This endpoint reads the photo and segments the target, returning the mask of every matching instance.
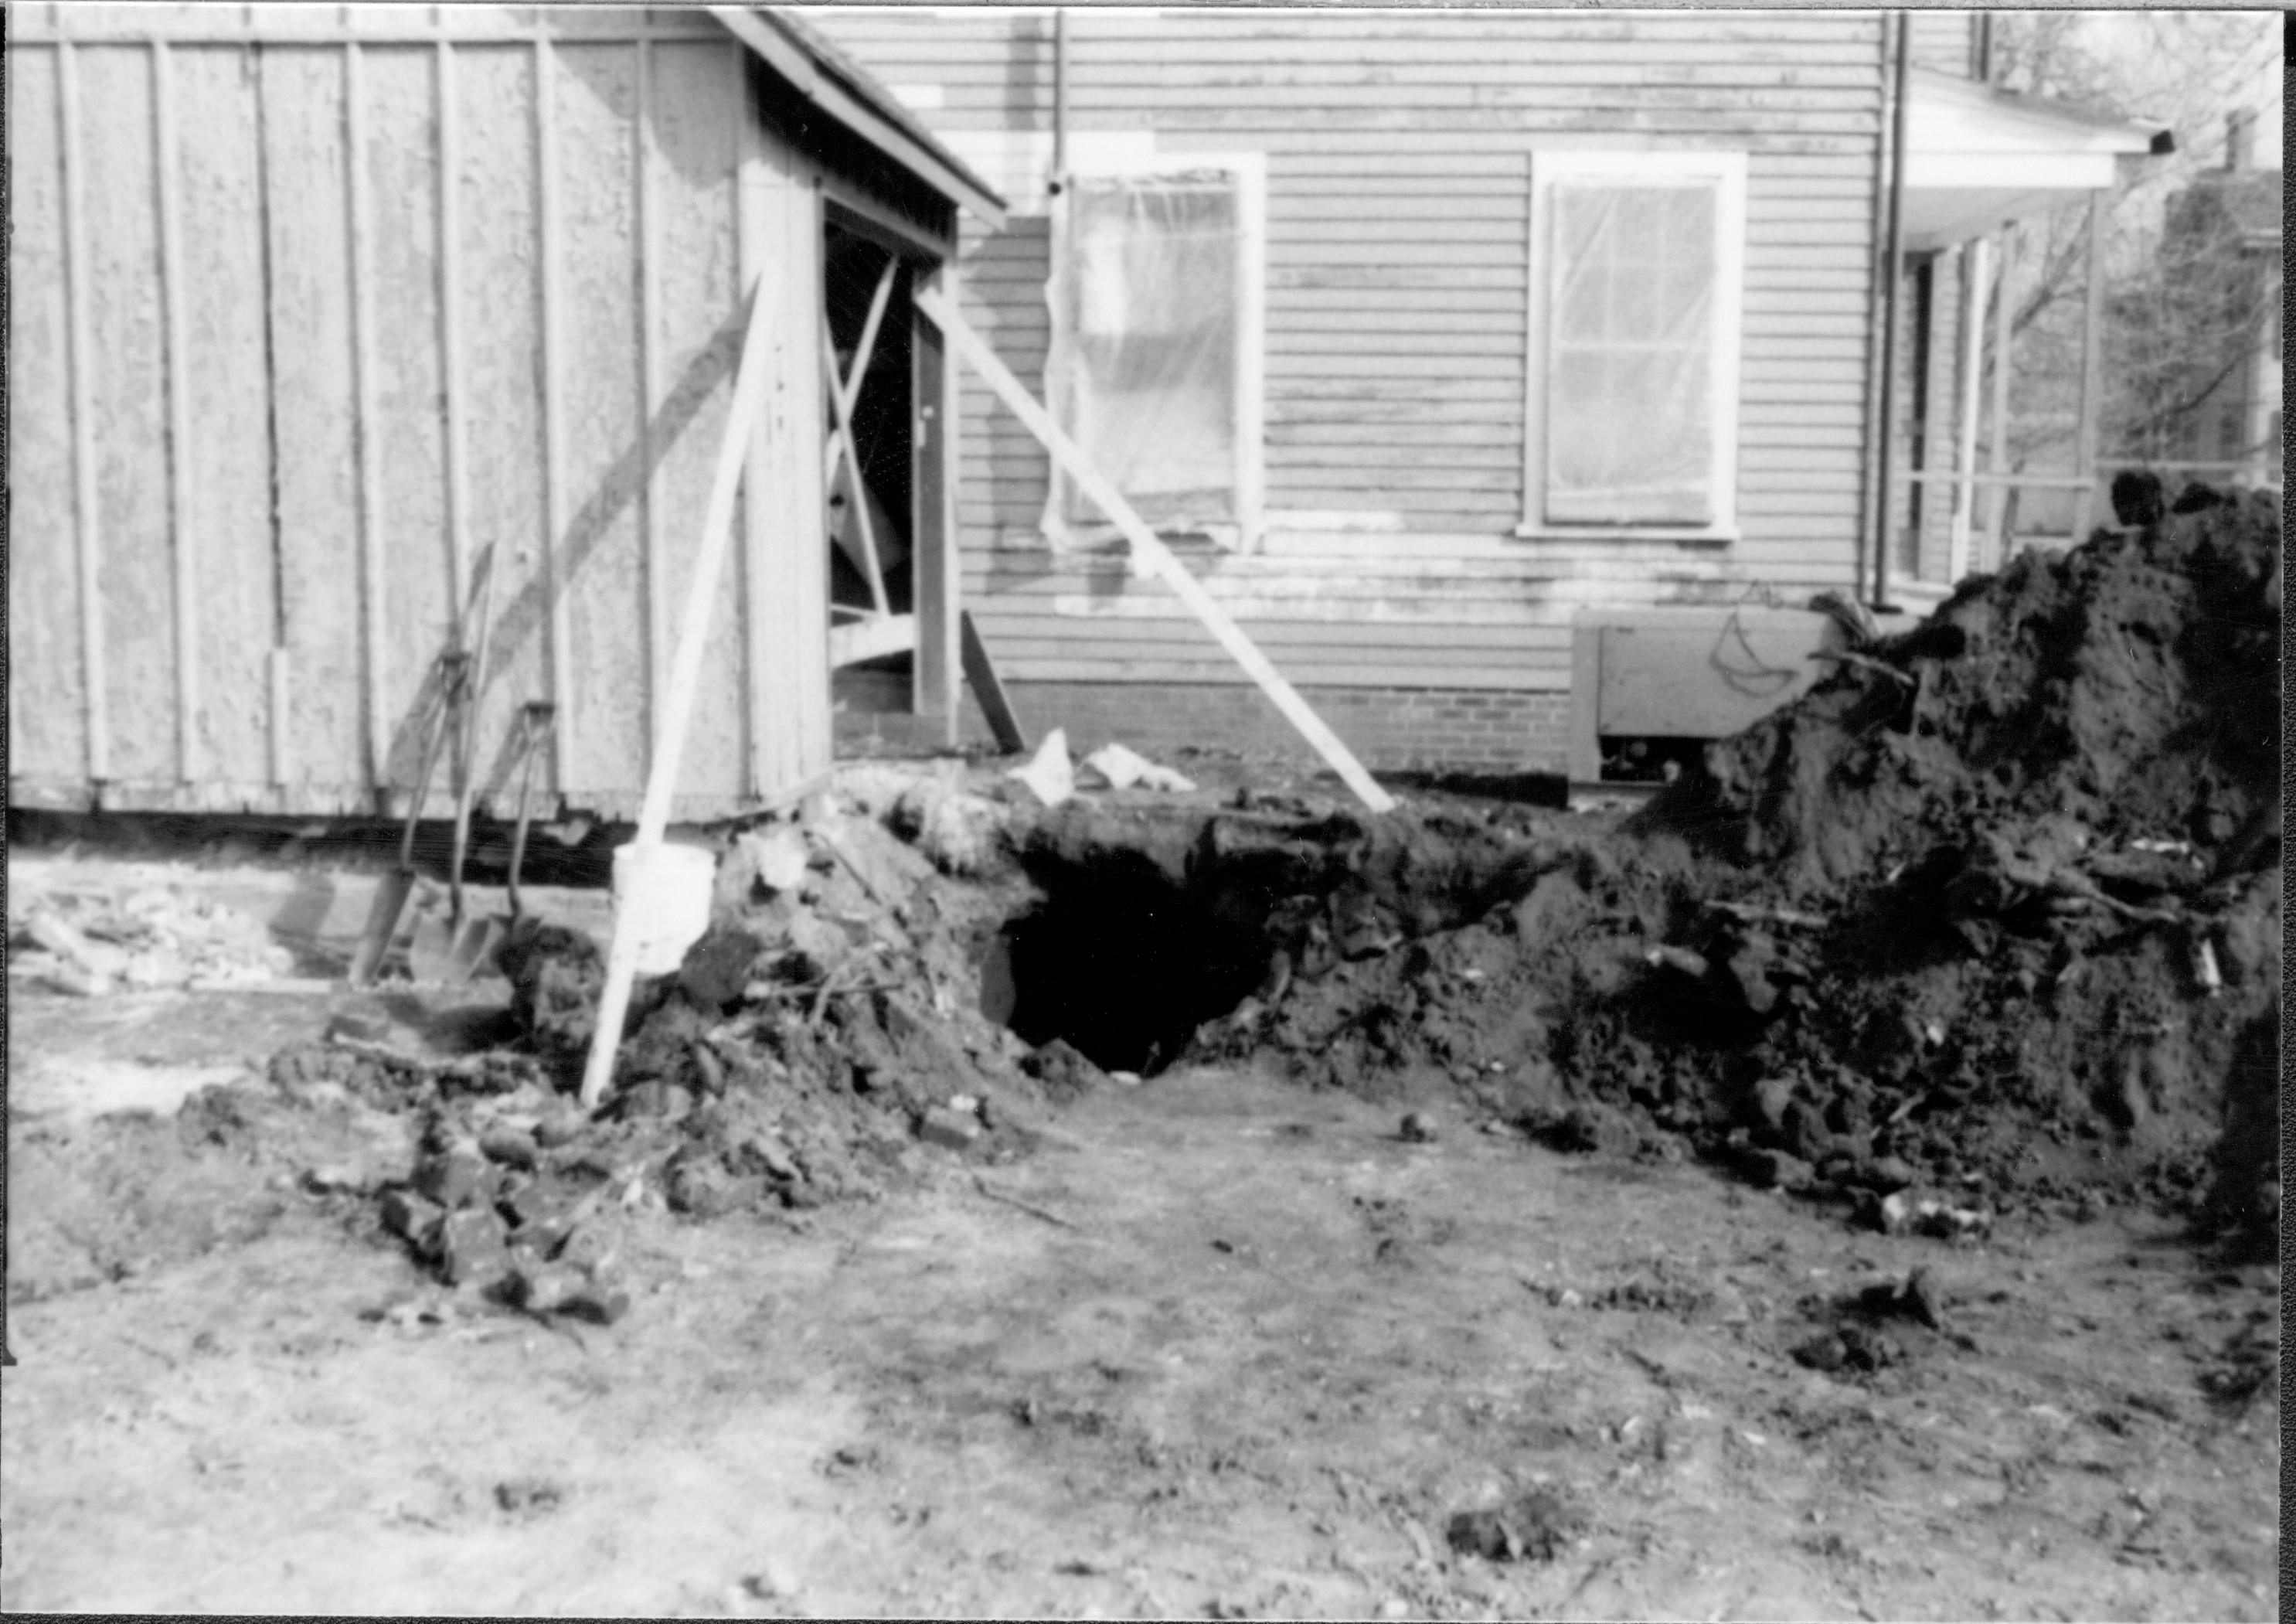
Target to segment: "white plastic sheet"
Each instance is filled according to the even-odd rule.
[[[1056,205],[1052,274],[1046,288],[1052,330],[1046,370],[1046,400],[1056,420],[1148,524],[1159,529],[1231,531],[1240,521],[1238,367],[1247,222],[1237,174],[1231,170],[1207,168],[1070,178]],[[1067,477],[1055,471],[1043,528],[1054,543],[1074,545],[1103,518]]]
[[[1617,185],[1572,182],[1554,187],[1554,277],[1550,332],[1545,519],[1553,523],[1707,525],[1716,521],[1714,363],[1717,310],[1717,187],[1712,184]]]

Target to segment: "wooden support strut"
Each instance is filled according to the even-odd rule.
[[[1397,803],[1365,770],[1354,755],[1083,454],[1054,422],[1043,406],[1018,381],[985,341],[936,289],[919,288],[914,299],[918,309],[937,324],[998,396],[1124,535],[1141,562],[1160,576],[1365,805],[1376,814],[1392,810]]]
[[[890,615],[890,602],[883,585],[881,559],[875,542],[873,521],[868,513],[865,483],[859,451],[852,429],[852,415],[863,386],[898,268],[898,258],[890,258],[879,277],[849,376],[840,379],[836,371],[833,337],[825,310],[822,324],[824,376],[831,396],[836,424],[824,452],[824,490],[833,486],[840,464],[849,465],[864,566],[877,615]]]
[[[820,326],[824,373],[834,412],[834,440],[843,447],[857,531],[862,544],[862,564],[877,615],[890,614],[890,601],[883,584],[873,523],[867,510],[867,496],[858,449],[855,443],[849,404],[837,373],[831,325],[824,311]]]
[[[690,586],[660,733],[653,742],[645,792],[632,847],[634,869],[641,874],[660,846],[700,677],[701,659],[728,544],[734,503],[767,374],[767,353],[778,308],[757,295],[760,283],[753,282],[740,365]],[[579,1102],[586,1110],[596,1110],[611,1079],[636,972],[637,944],[634,910],[618,908],[594,1038],[586,1068]]]

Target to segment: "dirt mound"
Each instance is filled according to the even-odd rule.
[[[595,1118],[575,1104],[603,980],[603,954],[584,934],[529,921],[514,930],[499,959],[511,985],[508,1043],[447,1060],[427,1058],[342,1035],[274,1057],[273,1081],[291,1096],[333,1087],[424,1125],[412,1176],[373,1190],[379,1221],[449,1284],[470,1284],[517,1307],[611,1319],[627,1308],[613,1267],[618,1215],[649,1203],[698,1218],[867,1197],[915,1171],[919,1144],[989,1162],[1026,1152],[1046,1092],[1023,1042],[980,1013],[977,986],[987,944],[1026,890],[970,797],[964,862],[952,861],[931,819],[908,818],[913,849],[856,799],[817,798],[796,818],[741,838],[721,868],[712,925],[673,974],[642,979],[633,993],[610,1096]],[[1007,873],[954,880],[941,870],[996,868]],[[1090,1081],[1063,1073],[1070,1093]]]
[[[1650,808],[1644,826],[1676,830],[1698,845],[1812,889],[1852,884],[1971,828],[2047,816],[2069,817],[2097,842],[2162,836],[2217,849],[2267,812],[2279,784],[2279,527],[2276,511],[2261,494],[2177,515],[2136,533],[2104,532],[2067,554],[2028,551],[1996,577],[1972,578],[1921,626],[1876,645],[1802,700],[1709,750],[1706,772]]]
[[[1365,1094],[1462,1090],[1496,1116],[1572,1148],[1712,1157],[1762,1184],[1853,1204],[1877,1226],[1965,1232],[2006,1207],[2077,1212],[2136,1196],[2185,1205],[2253,1240],[2276,1224],[2278,524],[2268,507],[2218,503],[1968,583],[1931,620],[1870,649],[1797,703],[1710,751],[1708,775],[1671,791],[1614,838],[1525,842],[1494,861],[1451,860],[1481,876],[1378,951],[1306,957],[1195,1041],[1206,1059],[1272,1053],[1296,1074]]]

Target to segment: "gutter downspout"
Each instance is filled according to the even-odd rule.
[[[1886,165],[1876,168],[1887,178],[1885,250],[1881,278],[1882,332],[1878,407],[1872,427],[1875,445],[1868,465],[1875,471],[1873,498],[1869,508],[1871,555],[1870,604],[1878,609],[1889,608],[1888,531],[1895,466],[1893,425],[1896,399],[1895,379],[1903,241],[1902,208],[1905,185],[1909,50],[1909,18],[1903,11],[1894,13],[1890,148]]]
[[[1062,190],[1066,171],[1068,120],[1067,94],[1068,40],[1066,10],[1055,9],[1054,15],[1053,90],[1053,140],[1048,187],[1049,193],[1057,197]]]

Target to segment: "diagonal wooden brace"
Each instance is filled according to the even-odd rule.
[[[1005,404],[1126,537],[1137,559],[1168,584],[1367,808],[1376,814],[1392,810],[1397,803],[1370,775],[1346,746],[1092,463],[1004,365],[992,349],[936,289],[920,288],[915,297],[916,308],[935,323]]]
[[[638,872],[644,873],[652,853],[660,847],[699,681],[701,659],[729,541],[735,497],[768,373],[767,356],[775,314],[753,283],[734,397],[726,420],[663,712],[663,724],[654,746],[633,848]],[[611,1076],[635,976],[638,945],[633,908],[618,908],[594,1032],[579,1097],[584,1110],[595,1111]]]

